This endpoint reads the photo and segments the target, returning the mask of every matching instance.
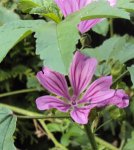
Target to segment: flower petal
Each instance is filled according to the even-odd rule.
[[[78,4],[79,9],[80,9],[86,6],[93,1],[91,0],[76,0]]]
[[[81,102],[85,102],[88,101],[92,99],[92,97],[95,97],[95,95],[98,96],[96,95],[100,93],[101,96],[101,93],[99,92],[104,91],[109,91],[110,89],[110,87],[112,83],[112,76],[105,76],[103,77],[102,77],[94,81],[89,87],[86,91],[84,95],[83,94],[83,98],[79,101]]]
[[[115,90],[109,90],[105,91],[102,91],[98,92],[95,94],[91,96],[91,100],[88,101],[92,104],[103,103],[104,102],[105,104],[105,100],[106,100],[113,97],[115,93]]]
[[[92,0],[55,0],[56,3],[62,12],[64,16],[65,17],[71,14],[72,13],[73,13],[79,10],[88,4],[91,3]]]
[[[87,124],[88,122],[88,117],[89,113],[93,107],[85,107],[87,106],[81,108],[75,107],[70,113],[70,114],[73,120],[78,123],[81,124]]]
[[[78,7],[78,3],[77,2],[73,0],[74,1],[70,0],[55,0],[56,3],[62,12],[64,16],[65,17],[74,12],[78,10],[79,10]]]
[[[57,72],[52,71],[46,67],[42,69],[44,70],[37,73],[37,78],[39,81],[44,87],[45,88],[49,91],[57,95],[64,97],[68,99],[70,99],[70,98],[67,85],[65,78],[63,75]]]
[[[36,102],[37,108],[40,110],[47,110],[53,108],[55,108],[59,110],[59,111],[66,112],[70,109],[70,105],[68,104],[63,101],[62,101],[59,99],[55,97],[51,96],[43,96],[38,98],[37,97]]]
[[[104,20],[105,19],[91,19],[93,20],[88,20],[82,21],[78,24],[78,28],[81,33],[84,33],[88,31],[97,24]]]
[[[127,94],[126,94],[124,90],[118,89],[120,90],[116,90],[115,95],[110,99],[109,99],[107,103],[110,105],[115,105],[120,108],[124,108],[128,106],[129,104],[129,98]]]
[[[94,58],[90,58],[82,54],[78,51],[77,51],[74,56],[73,61],[70,68],[70,79],[72,87],[73,87],[74,95],[78,96],[87,86],[90,82],[95,72],[95,71],[97,64],[97,60]]]

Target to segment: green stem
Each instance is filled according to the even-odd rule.
[[[19,108],[15,107],[16,106],[12,106],[5,104],[0,104],[0,107],[5,107],[9,109],[10,109],[16,113],[28,116],[33,116],[37,117],[41,116],[41,114],[34,112],[33,112]],[[57,141],[57,140],[53,135],[48,129],[44,121],[40,119],[38,119],[38,120],[46,132],[49,138],[52,140],[56,147],[58,147],[62,149],[63,150],[67,150],[67,148],[66,148]]]
[[[84,126],[85,128],[85,130],[87,134],[89,140],[93,150],[98,150],[95,138],[94,134],[92,133],[90,124],[89,123]]]
[[[22,119],[46,119],[57,118],[61,119],[70,118],[70,116],[46,116],[42,115],[38,116],[23,116],[17,115],[16,114],[17,118]]]
[[[95,137],[96,142],[101,145],[102,145],[111,150],[119,150],[119,149],[109,143],[98,137]]]
[[[111,86],[113,86],[122,78],[129,72],[128,70],[126,71],[119,76],[119,77],[115,79]]]
[[[14,95],[25,93],[33,92],[38,91],[38,89],[32,88],[30,89],[24,89],[11,92],[0,94],[0,98]]]

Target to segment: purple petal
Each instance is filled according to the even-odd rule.
[[[84,33],[88,31],[97,24],[104,20],[105,19],[91,19],[93,20],[88,20],[82,21],[78,24],[78,28],[81,33]]]
[[[40,110],[46,110],[54,108],[58,109],[59,111],[66,112],[70,109],[70,105],[66,103],[63,101],[62,101],[59,99],[55,97],[51,96],[44,96],[37,98],[36,101],[37,108]]]
[[[69,93],[68,91],[68,87],[64,76],[61,74],[57,72],[52,71],[46,67],[43,69],[44,70],[37,73],[37,78],[39,81],[44,87],[45,88],[49,91],[55,94],[66,98],[66,99],[70,99]]]
[[[78,10],[79,10],[78,5],[78,3],[77,2],[73,0],[74,1],[70,0],[55,0],[56,3],[62,12],[64,16],[65,17],[74,12]]]
[[[81,102],[85,102],[91,100],[93,96],[94,97],[97,96],[102,90],[102,92],[105,91],[109,91],[110,89],[110,87],[112,83],[112,76],[105,76],[103,77],[102,77],[94,81],[89,87],[86,91],[84,95],[83,96],[82,100],[79,101]]]
[[[128,106],[129,104],[129,98],[127,94],[126,94],[124,90],[118,89],[120,90],[116,90],[115,94],[110,100],[109,98],[107,103],[110,105],[115,105],[120,108],[124,108]]]
[[[92,103],[91,104],[93,103],[94,104],[101,103],[99,102],[103,103],[104,102],[105,104],[105,100],[106,100],[113,97],[115,93],[115,90],[108,90],[106,91],[102,91],[98,92],[95,94],[91,96],[91,100],[88,100]]]
[[[69,15],[74,12],[78,11],[79,10],[88,4],[91,3],[92,0],[55,0],[56,3],[62,12],[64,16],[65,17]]]
[[[76,0],[78,4],[79,9],[80,9],[86,6],[93,1],[91,0]]]
[[[94,107],[86,107],[86,106],[81,108],[75,107],[74,110],[71,111],[70,114],[73,120],[78,123],[81,124],[87,124],[88,122],[88,117],[90,110]]]
[[[73,87],[74,95],[78,96],[87,86],[90,82],[95,72],[95,71],[97,64],[97,60],[94,58],[90,58],[82,54],[78,51],[77,51],[74,56],[73,61],[70,68],[70,79],[72,87]]]

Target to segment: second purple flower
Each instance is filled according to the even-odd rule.
[[[98,0],[55,0],[56,3],[62,12],[64,16],[65,17],[72,13],[73,13],[81,9],[91,3],[95,1],[100,1]],[[78,28],[81,33],[85,33],[86,32],[96,25],[96,24],[100,23],[103,19],[93,19],[91,20],[82,21],[78,24]],[[114,6],[116,4],[116,0],[107,0],[105,1],[109,2],[110,6]]]

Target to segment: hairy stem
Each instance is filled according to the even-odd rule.
[[[90,124],[89,123],[84,126],[85,128],[85,130],[87,134],[89,140],[93,150],[98,150],[97,145],[94,134],[92,133]]]
[[[24,89],[11,92],[7,92],[7,93],[0,94],[0,98],[14,95],[25,93],[34,92],[39,90],[35,88],[30,88],[32,89]]]
[[[70,118],[70,116],[55,116],[57,115],[53,116],[46,116],[42,115],[38,116],[26,116],[22,115],[24,116],[19,115],[15,115],[18,117],[16,118],[23,119],[46,119],[57,118],[61,119]]]

